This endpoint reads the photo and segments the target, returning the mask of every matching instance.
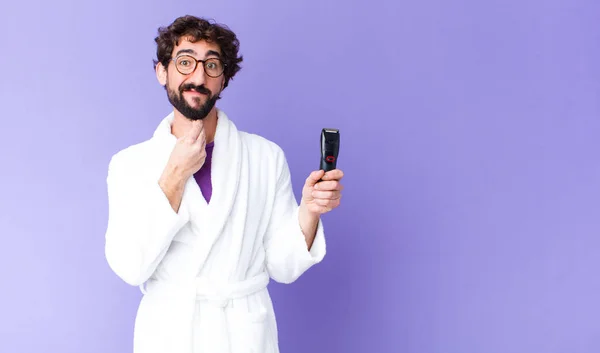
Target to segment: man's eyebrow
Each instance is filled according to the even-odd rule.
[[[196,54],[196,52],[192,49],[182,49],[178,51],[175,56],[178,56],[182,54]]]
[[[178,51],[175,56],[178,56],[182,54],[190,54],[197,55],[197,53],[192,49],[182,49]],[[211,56],[215,56],[219,58],[221,57],[221,54],[219,52],[212,50],[208,50],[205,55],[207,57]]]
[[[221,56],[222,55],[218,52],[213,50],[208,50],[206,53],[206,57],[210,56],[213,55],[211,56],[216,56],[220,58]]]

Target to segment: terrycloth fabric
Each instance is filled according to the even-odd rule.
[[[323,226],[319,221],[316,238],[309,252],[298,222],[298,204],[294,196],[289,170],[283,151],[276,144],[256,135],[239,131],[223,112],[219,111],[211,169],[212,195],[208,204],[193,176],[187,181],[179,212],[174,212],[158,183],[176,140],[171,133],[172,113],[161,122],[151,139],[129,147],[114,155],[110,163],[107,179],[109,202],[109,218],[106,235],[106,258],[112,270],[127,283],[142,287],[144,293],[135,322],[134,353],[214,353],[278,353],[277,327],[270,297],[266,287],[270,279],[284,283],[291,283],[325,256],[326,249]]]

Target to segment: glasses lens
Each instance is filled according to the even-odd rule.
[[[183,56],[177,57],[176,63],[177,69],[183,74],[188,74],[194,71],[196,64],[197,63],[195,59],[189,56]]]
[[[223,72],[223,65],[221,61],[219,59],[213,58],[214,59],[209,59],[205,62],[204,66],[206,74],[212,77],[216,77],[221,75]]]

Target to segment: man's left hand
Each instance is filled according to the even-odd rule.
[[[336,169],[325,173],[323,170],[313,171],[306,180],[302,192],[302,199],[301,204],[303,204],[308,212],[315,215],[319,215],[330,211],[340,205],[341,192],[344,188],[340,181],[343,177],[343,171]]]

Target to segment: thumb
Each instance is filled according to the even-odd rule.
[[[311,187],[313,186],[320,181],[320,180],[324,175],[325,174],[324,170],[318,170],[310,173],[305,182],[305,186]]]

